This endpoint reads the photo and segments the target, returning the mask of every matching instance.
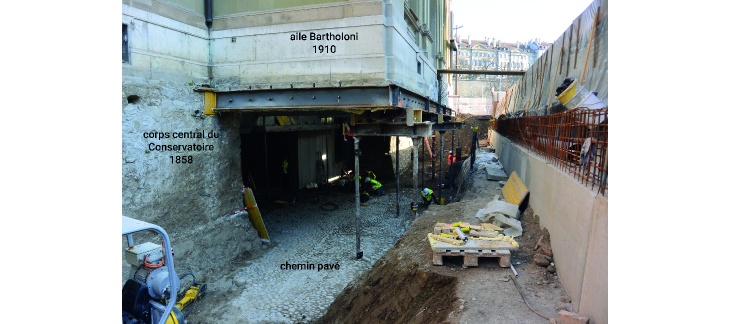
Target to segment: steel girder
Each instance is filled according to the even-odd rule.
[[[384,87],[349,87],[270,89],[226,91],[216,91],[216,96],[214,112],[239,111],[261,112],[274,110],[287,111],[307,110],[312,111],[345,111],[352,112],[404,108],[412,108],[435,114],[442,113],[448,116],[455,116],[454,111],[429,99],[394,85]]]

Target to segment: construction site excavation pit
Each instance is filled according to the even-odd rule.
[[[396,208],[396,190],[394,184],[386,184],[386,193],[381,196],[373,196],[366,206],[360,206],[360,248],[363,253],[362,259],[356,259],[356,233],[354,189],[348,187],[328,186],[315,189],[303,189],[294,194],[295,199],[262,204],[263,197],[259,199],[259,205],[271,242],[262,245],[263,253],[259,256],[238,261],[216,276],[209,276],[207,295],[194,308],[185,323],[310,323],[322,317],[329,306],[353,279],[370,269],[379,258],[392,247],[409,226],[413,218],[409,200],[403,199],[412,193],[412,189],[401,186],[399,217]]]

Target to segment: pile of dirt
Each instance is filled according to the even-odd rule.
[[[534,215],[532,208],[528,207],[524,212],[521,220],[525,234],[520,239],[520,246],[518,250],[513,252],[513,262],[527,263],[529,262],[535,264],[536,256],[543,256],[549,260],[548,264],[552,262],[553,253],[550,242],[550,234],[546,228],[541,228],[538,215]],[[555,273],[554,265],[543,266],[546,272]],[[541,264],[536,264],[541,266]]]
[[[431,217],[418,216],[394,247],[375,263],[372,270],[365,275],[355,280],[337,297],[324,316],[317,323],[366,323],[377,322],[400,323],[433,323],[454,322],[448,319],[456,318],[454,310],[458,311],[459,305],[456,295],[456,284],[457,280],[454,276],[434,270],[431,265],[432,254],[425,233],[432,229],[434,221]]]

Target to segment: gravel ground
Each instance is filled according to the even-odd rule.
[[[349,188],[323,188],[306,191],[299,196],[296,204],[266,208],[262,207],[262,215],[271,238],[266,251],[261,257],[240,262],[238,268],[232,268],[230,274],[215,282],[209,283],[208,294],[194,309],[186,319],[187,323],[307,323],[321,317],[327,308],[350,281],[370,268],[398,239],[406,230],[411,221],[412,215],[409,207],[412,188],[406,188],[401,184],[400,217],[396,216],[395,195],[395,184],[386,184],[386,193],[382,196],[370,198],[369,205],[360,207],[362,259],[356,260],[355,216],[354,191]],[[304,264],[305,269],[281,269],[287,264]]]

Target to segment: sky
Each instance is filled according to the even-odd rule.
[[[463,26],[457,30],[457,34],[463,39],[470,35],[472,39],[481,39],[495,37],[500,40],[511,43],[538,38],[546,42],[552,42],[561,36],[570,25],[593,1],[589,0],[452,0],[451,7],[454,17],[454,27]]]

